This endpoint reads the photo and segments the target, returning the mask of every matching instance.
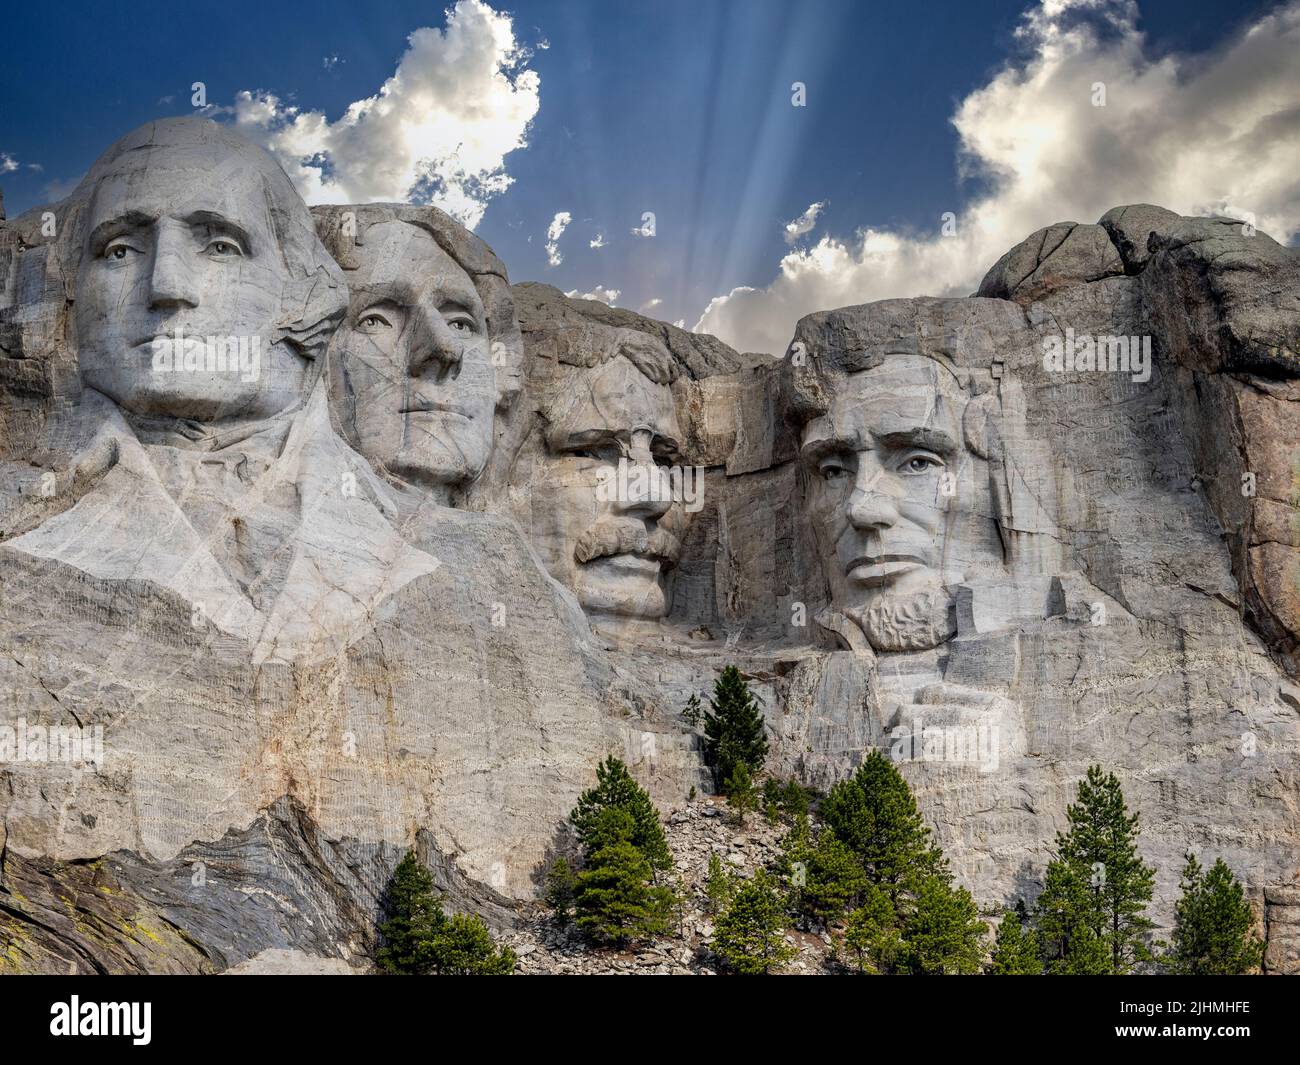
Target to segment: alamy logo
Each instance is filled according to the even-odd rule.
[[[24,717],[18,719],[15,725],[0,725],[0,764],[19,762],[81,764],[91,764],[97,769],[103,766],[103,726],[84,727],[56,725],[46,726],[37,724],[29,725]]]
[[[619,460],[617,467],[604,467],[597,471],[596,496],[602,502],[617,502],[627,504],[649,502],[682,503],[686,512],[695,513],[702,509],[704,482],[702,467],[665,467],[631,462],[625,457]]]
[[[1089,371],[1131,373],[1134,383],[1144,383],[1150,379],[1152,367],[1151,336],[1107,336],[1076,335],[1072,328],[1067,328],[1063,334],[1044,337],[1043,368],[1050,372],[1085,372]]]
[[[125,1003],[81,1002],[78,995],[72,995],[69,1002],[56,1002],[51,1007],[50,1033],[54,1036],[131,1036],[134,1045],[148,1045],[151,1040],[151,1003]]]
[[[895,726],[891,732],[891,758],[896,762],[917,761],[975,765],[982,772],[996,771],[999,764],[1000,731],[998,725],[970,724],[951,726],[926,726],[922,719],[917,718],[904,725]]]
[[[260,373],[260,336],[185,336],[179,326],[172,335],[159,335],[152,340],[152,370],[157,373],[180,372],[238,373],[243,382],[256,382]]]

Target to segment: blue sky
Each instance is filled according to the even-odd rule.
[[[1015,33],[1029,4],[971,0],[952,4],[674,0],[646,3],[519,1],[499,4],[540,83],[538,108],[522,147],[503,157],[510,188],[489,200],[476,230],[502,255],[514,280],[544,280],[566,290],[618,289],[618,305],[638,308],[658,298],[650,314],[692,326],[711,299],[741,286],[769,287],[791,249],[834,233],[863,265],[850,236],[866,228],[904,238],[933,229],[942,211],[957,211],[989,191],[989,174],[961,175],[954,113],[1003,69],[1032,66],[1036,44]],[[110,5],[102,2],[11,6],[5,17],[6,61],[0,65],[0,152],[19,167],[0,176],[10,216],[66,190],[114,138],[150,118],[189,112],[190,83],[205,81],[209,102],[228,107],[240,90],[262,90],[335,122],[350,103],[372,96],[394,70],[414,29],[445,26],[439,4],[334,2]],[[1196,0],[1143,0],[1136,26],[1143,35],[1139,67],[1178,55],[1186,75],[1277,5]],[[826,203],[806,241],[787,244],[782,227],[814,203]],[[561,210],[573,217],[558,246],[563,262],[549,266],[544,248],[546,227]],[[652,240],[631,235],[645,211],[654,211],[658,230]],[[791,107],[791,82],[807,84],[808,107]],[[1108,55],[1105,26],[1094,43],[1094,63]],[[1022,235],[1055,218],[1025,218]],[[744,329],[718,316],[722,330],[744,338]],[[1239,190],[1207,188],[1205,197],[1233,197]],[[588,246],[600,232],[607,246]]]

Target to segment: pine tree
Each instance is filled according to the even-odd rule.
[[[869,884],[866,875],[852,850],[830,828],[823,828],[812,842],[806,816],[801,816],[782,842],[782,854],[777,866],[790,885],[791,906],[794,911],[828,925],[839,918],[858,900]]]
[[[734,893],[736,877],[723,864],[717,853],[710,852],[705,883],[705,890],[709,912],[717,914],[723,911],[730,901]]]
[[[683,710],[681,715],[684,722],[692,729],[698,728],[703,720],[704,714],[698,694],[692,694]]]
[[[396,869],[387,891],[386,908],[389,916],[379,929],[381,944],[376,956],[380,967],[389,973],[415,975],[428,973],[432,967],[432,944],[447,920],[435,891],[431,874],[417,860],[414,851],[408,851]]]
[[[964,887],[954,886],[947,874],[929,874],[921,877],[914,888],[914,907],[905,927],[903,939],[907,970],[914,975],[947,975],[978,973],[983,949],[983,937],[987,930],[969,893]]]
[[[759,796],[754,785],[749,767],[744,761],[737,761],[734,766],[731,773],[724,786],[724,792],[727,796],[729,805],[735,813],[738,825],[744,826],[746,814],[758,808]]]
[[[809,810],[809,793],[798,781],[792,778],[784,782],[770,777],[764,782],[763,797],[763,810],[769,824],[775,825],[783,818],[792,822],[801,814],[806,815]]]
[[[765,780],[762,795],[762,809],[768,824],[774,826],[778,823],[782,810],[781,804],[782,792],[780,782],[774,778],[770,777]]]
[[[430,967],[435,975],[511,975],[517,962],[516,954],[508,947],[497,948],[484,922],[476,916],[455,914],[446,919],[430,943]]]
[[[978,971],[986,930],[968,890],[954,884],[947,862],[930,837],[908,785],[893,763],[879,751],[871,751],[852,778],[837,783],[820,806],[821,817],[842,851],[819,839],[819,847],[808,850],[809,884],[815,888],[796,899],[799,907],[820,906],[830,912],[842,903],[853,910],[854,942],[845,944],[855,951],[883,936],[891,949],[873,948],[872,971],[896,970],[920,974],[970,973]],[[880,896],[887,900],[893,912],[887,921],[875,912]]]
[[[942,856],[930,841],[930,831],[924,824],[908,785],[896,768],[880,751],[872,750],[853,777],[835,785],[820,807],[821,818],[855,854],[870,882],[884,887],[900,918],[905,916],[902,896],[908,883],[918,882],[922,875],[945,872]]]
[[[727,968],[737,973],[750,975],[765,974],[774,966],[780,965],[794,956],[795,952],[784,940],[785,918],[782,898],[775,880],[763,869],[759,869],[751,879],[738,885],[730,902],[715,924],[715,933],[709,946]]]
[[[854,956],[859,973],[884,974],[891,973],[905,950],[893,903],[882,888],[870,884],[863,894],[863,902],[848,916],[843,943]]]
[[[1079,785],[1078,801],[1067,809],[1068,831],[1057,835],[1057,856],[1048,866],[1044,892],[1038,902],[1038,924],[1048,951],[1050,972],[1104,972],[1122,976],[1153,958],[1147,941],[1153,924],[1144,914],[1153,892],[1154,870],[1143,863],[1136,847],[1139,814],[1129,815],[1118,778],[1093,765]]]
[[[1082,870],[1060,859],[1055,859],[1047,866],[1044,889],[1036,902],[1035,917],[1047,973],[1054,975],[1105,975],[1111,972],[1110,961],[1099,931],[1101,920],[1089,882],[1091,870]]]
[[[633,819],[634,829],[628,841],[644,855],[652,870],[660,871],[670,869],[672,860],[658,812],[646,791],[631,777],[622,761],[612,756],[597,767],[597,785],[582,794],[570,816],[579,840],[588,853],[593,853],[600,846],[593,838],[601,812],[610,807],[625,808]]]
[[[1023,900],[1018,900],[1015,908],[1006,911],[998,927],[989,970],[989,975],[1041,975],[1043,970],[1037,933],[1030,924],[1028,912]]]
[[[769,750],[764,730],[764,719],[756,701],[736,666],[727,666],[716,681],[710,708],[704,715],[705,749],[709,763],[715,767],[718,781],[725,787],[737,764],[743,762],[754,775],[761,770]]]
[[[808,814],[810,803],[809,791],[792,777],[782,785],[780,791],[780,809],[783,816],[793,819],[799,816]]]
[[[1254,931],[1255,919],[1241,885],[1221,858],[1205,873],[1192,853],[1188,852],[1180,886],[1182,893],[1175,910],[1175,925],[1170,952],[1163,958],[1169,972],[1175,975],[1245,975],[1258,969],[1262,963],[1265,947]]]
[[[587,833],[593,847],[576,879],[574,894],[577,925],[598,941],[616,944],[645,939],[668,931],[675,899],[670,889],[653,884],[654,871],[647,856],[634,842],[638,828],[635,818],[626,807],[610,806],[599,811],[587,825]]]
[[[571,915],[575,878],[572,868],[564,856],[559,856],[552,865],[547,874],[545,901],[552,909],[559,924],[567,924]]]

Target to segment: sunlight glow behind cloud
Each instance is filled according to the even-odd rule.
[[[809,312],[893,297],[970,294],[998,257],[1037,228],[1059,221],[1095,222],[1110,206],[1146,201],[1190,215],[1255,213],[1258,228],[1284,243],[1300,232],[1300,2],[1295,0],[1264,17],[1210,56],[1149,58],[1132,0],[1047,0],[1027,14],[1016,34],[1028,56],[1003,67],[989,83],[961,100],[953,120],[960,138],[960,173],[989,178],[989,192],[965,207],[937,205],[933,236],[864,228],[849,237],[824,236],[811,247],[794,249],[782,258],[776,279],[763,288],[741,287],[713,299],[693,328],[715,335],[742,351],[783,352],[798,318]],[[940,214],[951,209],[958,213],[956,236],[940,236]],[[1105,107],[1093,106],[1093,84],[1105,83]],[[811,209],[785,229],[816,221]]]

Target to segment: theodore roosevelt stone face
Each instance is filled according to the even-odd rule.
[[[587,613],[641,619],[659,619],[670,609],[672,571],[680,552],[679,536],[686,521],[684,503],[676,497],[667,475],[682,438],[670,385],[674,370],[670,355],[658,343],[638,337],[628,339],[618,354],[597,366],[569,370],[544,404],[546,424],[542,472],[532,496],[531,523],[537,546],[553,576],[572,589]]]
[[[830,409],[804,426],[800,451],[810,478],[810,514],[831,593],[832,605],[859,625],[877,652],[935,648],[955,632],[951,589],[977,570],[1001,565],[1003,556],[990,497],[987,466],[964,443],[962,417],[968,398],[952,372],[940,362],[920,356],[898,354],[863,372],[838,375]]]

